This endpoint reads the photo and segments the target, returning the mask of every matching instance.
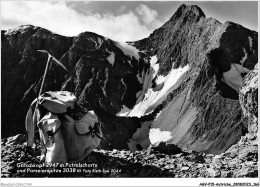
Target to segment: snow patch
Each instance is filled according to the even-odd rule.
[[[123,78],[121,78],[121,82],[124,86],[125,90],[121,98],[121,102],[122,101],[124,96],[126,92],[127,87],[123,80]]]
[[[161,93],[162,94],[166,93],[166,91],[170,89],[173,85],[174,86],[177,81],[183,74],[189,70],[189,65],[184,66],[186,67],[181,68],[181,67],[177,69],[174,69],[168,74],[166,79],[164,83],[165,83],[164,86],[164,87]]]
[[[156,64],[158,60],[157,57],[157,55],[153,56],[152,55],[150,62],[152,69],[153,67],[154,72],[152,76],[153,79],[157,74],[159,69],[159,64]]]
[[[112,66],[113,66],[113,65],[115,61],[115,53],[113,52],[111,52],[106,49],[106,53],[107,52],[110,54],[107,58],[107,59]]]
[[[149,138],[152,145],[156,144],[160,142],[166,142],[166,141],[171,139],[172,138],[171,133],[170,131],[162,131],[158,128],[152,128],[150,129]]]
[[[99,44],[98,48],[100,48],[101,44],[102,46],[103,40],[102,39],[98,37],[98,42]]]
[[[115,115],[117,116],[127,116],[128,114],[131,110],[127,107],[125,105],[121,106],[123,107],[120,112]]]
[[[155,120],[158,119],[158,118],[162,112],[162,110],[158,112],[155,118]]]
[[[253,41],[251,37],[249,35],[248,39],[249,41],[250,49],[252,52],[252,47]]]
[[[23,25],[18,27],[17,27],[13,29],[8,29],[5,33],[5,35],[9,35],[13,33],[20,32],[21,32],[22,35],[25,31],[24,30],[31,27],[34,28],[36,27],[29,25]]]
[[[153,79],[157,74],[159,68],[159,64],[156,64],[157,58],[155,55],[154,58],[151,58],[151,66],[150,70],[147,71],[145,75],[142,75],[142,81],[143,87],[142,91],[137,93],[138,98],[137,99],[136,104],[134,107],[128,114],[129,117],[140,117],[144,115],[144,114],[148,114],[153,111],[151,110],[149,113],[148,109],[151,109],[155,107],[166,97],[168,93],[175,89],[175,85],[184,73],[188,71],[189,67],[189,65],[184,66],[186,67],[176,69],[172,69],[166,77],[164,81],[164,85],[162,89],[155,91],[152,87],[152,81]]]
[[[239,64],[236,64],[232,63],[231,65],[231,69],[228,71],[223,73],[222,81],[229,85],[232,88],[238,91],[239,91],[240,88],[242,83],[242,78],[241,73],[248,73],[250,70],[244,67]]]
[[[111,55],[107,57],[107,59],[112,66],[113,66],[113,65],[115,61],[115,53],[111,52],[109,52],[110,54]]]
[[[158,91],[153,91],[153,88],[151,88],[152,84],[152,79],[148,80],[150,81],[144,85],[144,87],[143,92],[139,97],[137,100],[136,104],[132,111],[129,114],[129,116],[133,116],[140,117],[145,114],[146,110],[150,107],[157,103],[157,101],[163,97],[163,96],[167,96],[168,93],[171,88],[173,88],[176,83],[179,79],[189,68],[188,64],[187,66],[183,67],[184,68],[172,69],[172,71],[165,77],[167,77],[164,82],[164,85],[162,89]]]
[[[136,93],[136,98],[140,98],[139,97],[142,93],[142,91],[140,91]]]
[[[144,70],[143,70],[140,77],[139,73],[137,76],[137,80],[138,80],[140,84],[143,84],[144,78],[143,78],[145,73]]]
[[[240,61],[242,65],[243,66],[246,59],[247,59],[248,55],[245,48],[243,48],[243,51],[245,55]]]
[[[167,76],[163,76],[161,75],[157,77],[156,81],[155,81],[157,85],[161,84],[161,83],[165,82],[165,81],[167,78]]]
[[[133,57],[135,57],[138,61],[140,57],[139,56],[139,50],[136,48],[135,47],[123,42],[115,42],[115,45],[119,48],[125,53],[123,54]]]
[[[128,60],[128,62],[132,67],[131,61]]]

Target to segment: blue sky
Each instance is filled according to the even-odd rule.
[[[257,1],[214,1],[204,2],[195,1],[191,2],[187,1],[117,1],[110,2],[106,1],[22,1],[1,1],[1,29],[7,29],[14,28],[23,24],[30,24],[40,26],[62,35],[70,36],[74,36],[82,32],[87,31],[95,32],[102,35],[118,41],[132,41],[141,39],[147,37],[152,31],[161,26],[170,18],[181,4],[195,4],[202,8],[207,17],[213,17],[222,22],[229,21],[233,21],[253,30],[257,30],[258,26],[258,6]]]

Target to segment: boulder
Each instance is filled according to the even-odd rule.
[[[175,155],[180,153],[184,153],[183,152],[177,145],[172,144],[168,144],[164,142],[161,142],[157,145],[151,146],[149,149],[152,151],[158,151],[158,152],[170,155]]]

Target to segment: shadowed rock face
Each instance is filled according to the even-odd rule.
[[[53,63],[48,75],[44,91],[53,90],[67,90],[73,92],[84,106],[89,109],[94,109],[103,125],[104,138],[101,143],[101,147],[105,149],[128,149],[129,140],[144,123],[152,129],[169,132],[171,138],[166,142],[176,144],[182,148],[187,148],[210,153],[221,153],[237,142],[248,130],[247,119],[243,117],[241,108],[238,99],[238,92],[230,86],[239,84],[246,72],[241,71],[252,70],[257,62],[258,33],[231,22],[227,22],[223,24],[212,18],[206,18],[203,12],[199,7],[182,5],[170,19],[161,27],[156,30],[147,38],[126,44],[122,44],[91,32],[85,32],[73,37],[66,37],[55,34],[42,28],[31,26],[22,26],[13,30],[1,31],[2,47],[1,72],[2,84],[2,138],[19,133],[25,133],[24,123],[25,115],[30,104],[38,94],[47,58],[46,54],[41,54],[36,50],[45,49],[62,62],[69,69],[68,73]],[[131,110],[138,102],[142,102],[144,98],[139,99],[136,94],[144,89],[144,83],[139,80],[142,74],[150,74],[154,71],[149,62],[155,54],[158,60],[159,68],[152,81],[155,92],[162,90],[166,83],[157,85],[156,81],[158,77],[168,75],[174,70],[188,66],[189,68],[164,96],[146,110],[142,116],[122,117],[116,116],[124,106]],[[147,130],[139,135],[148,138],[149,128],[142,128]],[[135,139],[134,144],[139,145],[139,149],[146,148]]]
[[[1,69],[2,67],[1,76],[2,98],[1,102],[2,108],[2,136],[5,137],[25,131],[24,123],[26,112],[32,100],[36,97],[40,87],[40,81],[44,71],[47,59],[46,55],[40,53],[35,50],[40,49],[46,49],[59,59],[69,48],[72,42],[72,38],[60,36],[42,28],[27,25],[8,31],[1,31]],[[48,89],[53,90],[61,89],[61,80],[64,80],[64,70],[60,69],[53,65],[48,76],[47,85]]]

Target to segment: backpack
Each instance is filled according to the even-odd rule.
[[[50,91],[43,94],[37,99],[33,101],[27,113],[25,123],[28,136],[27,141],[27,146],[32,147],[34,140],[34,133],[36,125],[39,129],[40,141],[42,150],[41,157],[41,162],[54,163],[64,163],[81,160],[93,151],[93,149],[97,148],[102,138],[101,124],[98,121],[97,115],[92,111],[82,111],[77,104],[77,99],[72,93],[65,91],[58,91],[54,92]]]

